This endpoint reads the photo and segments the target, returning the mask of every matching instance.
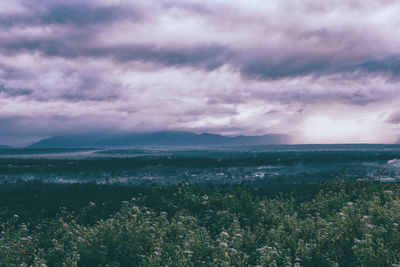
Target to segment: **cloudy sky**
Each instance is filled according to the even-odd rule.
[[[0,144],[21,145],[54,135],[109,131],[185,130],[233,135],[258,135],[272,133],[290,134],[293,143],[343,143],[352,142],[391,143],[400,141],[400,2],[396,0],[348,0],[344,1],[286,0],[251,0],[243,1],[221,0],[152,0],[119,1],[107,0],[0,0]]]

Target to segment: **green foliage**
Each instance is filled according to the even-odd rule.
[[[256,189],[243,186],[227,188],[220,187],[192,186],[185,182],[177,188],[154,186],[128,201],[124,201],[120,210],[108,218],[99,219],[99,204],[91,203],[79,212],[72,212],[62,208],[56,217],[44,220],[38,223],[25,223],[16,215],[0,224],[0,266],[280,266],[398,266],[400,262],[400,190],[396,185],[338,181],[304,187],[291,192],[268,194]]]

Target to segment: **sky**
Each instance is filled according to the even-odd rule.
[[[0,144],[23,145],[51,136],[97,132],[179,130],[235,135],[289,134],[293,143],[394,143],[400,141],[400,0],[348,0],[344,1],[286,0],[249,0],[243,1],[221,0],[142,0],[128,1],[106,0],[0,0]]]

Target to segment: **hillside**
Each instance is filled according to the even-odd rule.
[[[127,147],[150,146],[231,146],[254,145],[261,145],[284,144],[288,143],[289,137],[285,135],[273,134],[258,136],[244,136],[242,135],[234,137],[206,133],[198,134],[190,132],[176,131],[161,131],[160,132],[134,133],[102,134],[87,134],[63,136],[56,136],[42,140],[30,146],[32,148],[72,148],[95,147]]]

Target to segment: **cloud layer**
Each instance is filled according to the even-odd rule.
[[[95,1],[5,0],[0,3],[0,143],[22,144],[53,135],[97,131],[147,131],[165,129],[175,129],[226,134],[255,134],[280,133],[292,135],[294,143],[375,142],[394,143],[400,136],[399,104],[400,38],[398,31],[400,24],[400,3],[396,1],[361,0],[339,1],[268,1],[250,0],[245,2],[222,0],[190,1],[182,0],[160,1]]]

